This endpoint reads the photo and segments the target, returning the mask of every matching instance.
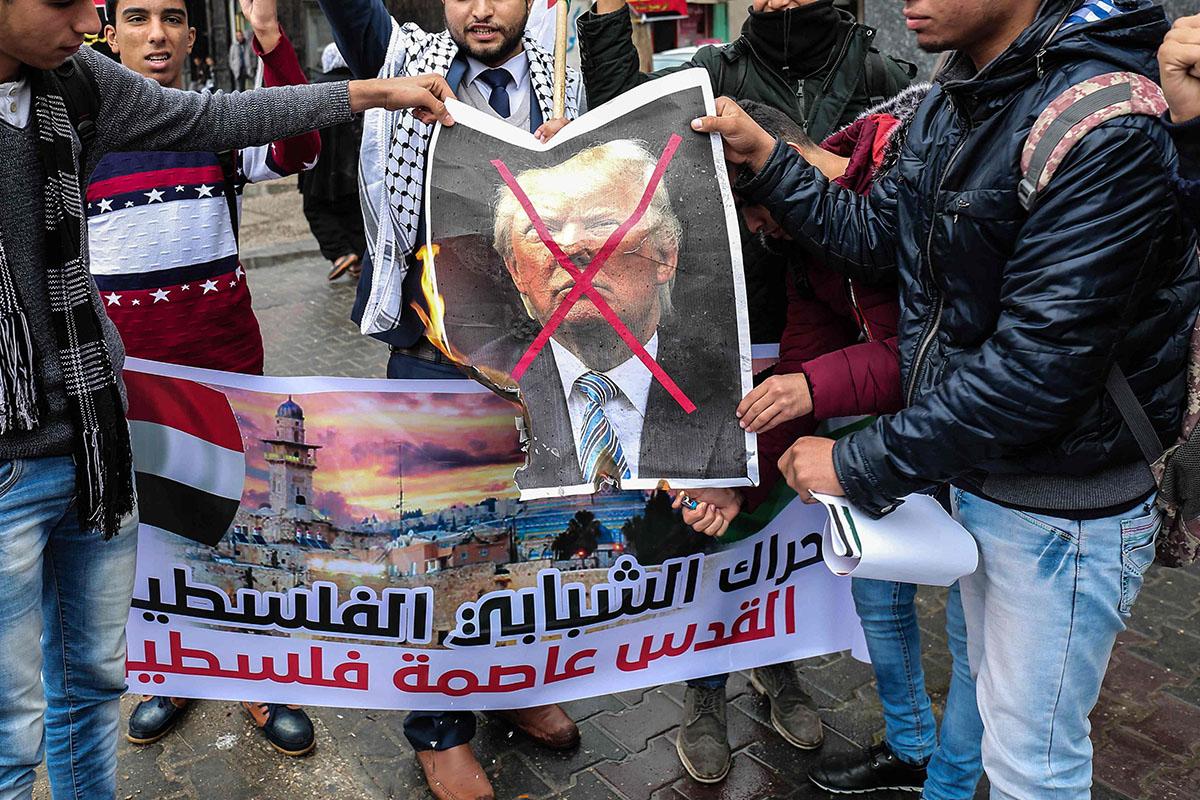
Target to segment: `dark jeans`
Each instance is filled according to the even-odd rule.
[[[451,711],[419,711],[410,713],[406,718],[403,726],[406,737],[416,751],[445,750],[470,742],[476,731],[476,719],[473,712]]]
[[[386,372],[388,379],[445,379],[462,378],[464,374],[451,363],[439,363],[412,356],[392,349],[389,359]]]
[[[345,255],[362,255],[366,248],[363,221],[357,195],[333,199],[306,194],[303,199],[303,211],[311,230],[319,245],[322,256],[332,262]]]
[[[404,734],[416,751],[444,750],[470,742],[476,732],[476,720],[473,712],[435,711],[410,712],[404,723]],[[430,362],[401,353],[392,351],[388,362],[387,377],[394,379],[422,379],[459,378],[463,375],[453,365]]]

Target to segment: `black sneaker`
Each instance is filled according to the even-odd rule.
[[[860,794],[878,791],[899,791],[921,793],[926,777],[926,767],[928,760],[919,765],[911,765],[900,760],[884,742],[853,755],[828,758],[817,764],[809,773],[808,777],[819,788],[835,794]]]
[[[147,745],[157,741],[167,735],[174,727],[183,714],[188,705],[187,701],[180,700],[178,704],[169,697],[159,696],[145,696],[132,712],[128,722],[127,738],[132,744]]]

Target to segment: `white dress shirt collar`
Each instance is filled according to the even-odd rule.
[[[502,64],[494,68],[507,70],[511,77],[508,87],[510,95],[528,86],[529,63],[527,53],[523,50]],[[463,80],[468,84],[475,83],[482,73],[493,68],[486,65],[471,56],[466,57],[468,68]],[[486,98],[490,98],[491,92],[491,87],[480,80],[476,85]],[[514,108],[517,103],[512,102]]]
[[[27,78],[22,77],[18,80],[4,83],[0,83],[0,119],[15,128],[24,129],[28,123],[30,114],[31,102],[31,89]]]

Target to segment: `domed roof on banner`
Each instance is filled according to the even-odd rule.
[[[279,406],[276,412],[276,418],[280,417],[303,421],[304,419],[304,413],[301,407],[293,401],[289,394],[288,400]]]

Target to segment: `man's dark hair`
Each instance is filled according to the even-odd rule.
[[[774,137],[801,147],[814,147],[815,145],[801,127],[785,113],[772,106],[753,100],[743,99],[737,101],[738,105],[767,133]]]
[[[118,5],[121,0],[105,0],[106,24],[112,25],[116,25]],[[191,9],[191,0],[179,0],[179,4],[184,10],[189,22],[192,18]]]

